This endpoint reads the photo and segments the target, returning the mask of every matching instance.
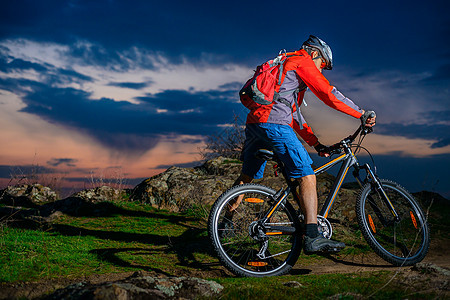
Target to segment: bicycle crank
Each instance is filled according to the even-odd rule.
[[[327,219],[320,215],[317,216],[319,233],[321,233],[325,238],[330,239],[332,235],[332,227],[330,223]]]

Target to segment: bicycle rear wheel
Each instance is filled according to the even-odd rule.
[[[259,277],[281,275],[287,273],[297,261],[301,248],[300,222],[291,204],[287,202],[276,210],[265,225],[257,221],[263,218],[275,202],[274,197],[276,191],[267,187],[257,184],[243,184],[231,188],[222,194],[215,203],[211,210],[208,223],[209,238],[218,257],[225,267],[238,276]],[[231,218],[229,211],[234,206],[235,207]]]
[[[424,258],[428,251],[430,242],[429,231],[425,215],[413,196],[397,183],[387,180],[381,180],[382,188],[388,197],[400,219],[396,220],[388,207],[382,196],[382,192],[375,189],[371,184],[367,184],[362,188],[356,203],[356,212],[359,226],[366,240],[372,249],[382,258],[388,262],[398,266],[408,266],[413,265],[419,262]]]

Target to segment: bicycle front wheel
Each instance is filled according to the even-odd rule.
[[[215,203],[211,210],[208,223],[209,236],[214,249],[222,264],[235,274],[239,276],[256,277],[272,276],[285,274],[290,270],[297,260],[301,249],[300,223],[291,204],[287,202],[277,208],[266,223],[262,224],[260,220],[272,209],[275,202],[274,197],[276,191],[267,187],[257,184],[243,184],[231,188],[222,194]]]
[[[425,215],[413,196],[397,183],[387,180],[380,180],[383,191],[377,189],[370,184],[366,184],[361,190],[356,203],[356,212],[359,226],[366,240],[370,246],[380,257],[396,266],[410,266],[422,261],[428,251],[430,242],[429,231]],[[388,207],[383,192],[384,191],[395,210],[398,215],[398,219],[396,219]]]

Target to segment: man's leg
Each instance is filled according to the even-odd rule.
[[[235,210],[236,210],[242,201],[242,200],[244,196],[243,194],[238,197],[237,197],[228,203],[227,211],[226,212],[225,217],[231,219]],[[246,183],[248,183],[252,182],[253,178],[243,173],[241,173],[239,177],[236,180],[233,185],[234,186]]]
[[[253,180],[253,178],[252,177],[245,174],[241,173],[239,177],[236,180],[233,185],[234,186],[241,184],[248,183],[252,182]]]
[[[312,238],[316,238],[319,234],[317,223],[317,209],[318,205],[316,185],[316,175],[308,175],[297,179],[299,183],[299,190],[300,204],[305,217],[304,221],[305,227],[305,234]]]
[[[345,244],[340,242],[335,241],[324,238],[318,231],[317,214],[318,205],[316,185],[316,175],[309,175],[297,179],[300,185],[299,188],[299,193],[302,209],[305,215],[306,232],[305,235],[305,244],[304,248],[306,253],[311,253],[324,251],[327,252],[329,251],[334,252],[339,250],[345,247]]]
[[[305,224],[317,224],[317,210],[318,202],[317,198],[316,181],[316,175],[309,175],[297,179],[299,183],[299,194],[301,201],[302,209],[305,215]]]
[[[232,219],[235,211],[239,206],[243,200],[244,194],[241,195],[233,199],[228,203],[226,208],[224,217],[218,226],[219,232],[219,236],[222,237],[230,236],[234,235],[233,230],[234,232],[234,227]],[[253,179],[253,178],[243,173],[242,172],[236,180],[233,185],[234,186],[246,183],[250,183]]]

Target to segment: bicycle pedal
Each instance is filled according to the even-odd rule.
[[[337,248],[333,247],[333,248],[326,247],[326,248],[322,250],[326,253],[336,253],[340,252],[343,248]]]
[[[304,250],[304,254],[306,255],[310,255],[317,254],[315,255],[328,254],[334,254],[338,253],[343,249],[341,248],[335,248],[325,247],[316,251],[308,251]]]

